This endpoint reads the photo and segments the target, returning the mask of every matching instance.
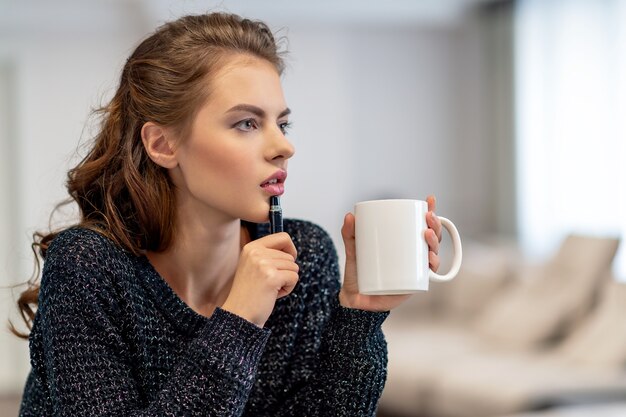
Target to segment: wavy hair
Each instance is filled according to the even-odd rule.
[[[235,54],[245,54],[266,60],[274,65],[278,73],[282,74],[284,67],[281,51],[271,31],[266,24],[224,12],[183,17],[163,25],[138,45],[123,67],[118,88],[110,102],[94,112],[99,117],[100,127],[87,154],[78,165],[68,172],[67,187],[70,197],[79,206],[80,216],[77,225],[97,231],[135,255],[151,251],[163,251],[170,245],[174,234],[175,204],[174,187],[165,169],[157,165],[148,157],[141,139],[141,127],[148,121],[173,128],[184,138],[196,113],[210,94],[207,84],[229,57]],[[35,272],[17,301],[19,311],[28,328],[31,330],[38,302],[40,263],[45,257],[49,244],[61,230],[34,233],[32,246],[36,263]],[[19,332],[11,322],[11,330],[20,337],[27,338],[29,334]]]

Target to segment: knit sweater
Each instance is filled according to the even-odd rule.
[[[134,256],[96,232],[79,228],[67,229],[54,239],[47,253],[42,276],[38,310],[30,337],[31,369],[25,389],[20,416],[307,416],[373,416],[386,379],[387,352],[381,326],[387,314],[344,308],[338,304],[339,276],[336,251],[330,238],[320,227],[308,222],[286,219],[284,230],[290,234],[298,251],[299,281],[291,294],[278,300],[272,313],[263,328],[218,307],[209,318],[197,314],[179,298],[144,256]],[[268,234],[267,225],[256,225],[256,238]]]

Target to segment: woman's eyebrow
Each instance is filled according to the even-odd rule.
[[[227,110],[227,113],[242,111],[248,112],[254,114],[260,118],[264,118],[266,114],[264,110],[259,107],[253,105],[247,104],[238,104]],[[290,114],[292,111],[288,108],[284,109],[278,116],[279,119]]]

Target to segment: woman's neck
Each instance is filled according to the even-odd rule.
[[[251,239],[239,220],[204,222],[190,220],[194,217],[180,216],[185,220],[177,222],[175,236],[173,241],[169,248],[162,252],[150,252],[146,255],[155,268],[183,301],[199,314],[210,316],[215,308],[222,305],[229,294],[239,258],[241,247]]]

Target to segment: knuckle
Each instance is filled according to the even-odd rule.
[[[275,269],[270,265],[262,260],[259,265],[259,270],[260,268],[261,275],[269,279],[273,278],[275,274]]]
[[[253,257],[257,254],[258,254],[259,249],[254,245],[248,244],[244,246],[242,250],[242,254],[249,257]]]

